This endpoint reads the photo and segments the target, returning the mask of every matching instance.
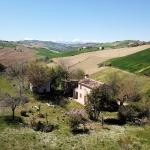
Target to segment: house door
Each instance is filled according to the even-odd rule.
[[[75,97],[75,99],[78,99],[78,92],[76,92]]]

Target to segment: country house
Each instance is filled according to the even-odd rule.
[[[78,82],[78,85],[75,89],[74,87],[73,93],[73,97],[75,100],[83,105],[85,105],[85,103],[87,100],[87,94],[89,94],[92,88],[99,87],[103,85],[104,83],[93,80],[89,78],[88,77],[87,75],[86,77]]]

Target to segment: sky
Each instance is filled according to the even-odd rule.
[[[17,41],[26,39],[47,40],[56,42],[60,41],[93,42],[111,42],[125,40],[133,40],[150,41],[150,0],[0,0],[0,40]]]

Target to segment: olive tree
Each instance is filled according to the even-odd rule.
[[[28,102],[29,102],[29,101],[28,97],[24,96],[20,97],[21,96],[11,96],[10,94],[2,92],[0,92],[0,108],[4,109],[7,108],[11,108],[12,112],[12,118],[14,121],[15,113],[15,109],[20,105],[22,105]]]

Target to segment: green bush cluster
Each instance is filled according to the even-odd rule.
[[[135,120],[135,118],[141,118],[147,116],[145,117],[149,117],[148,114],[149,114],[149,110],[142,107],[140,108],[136,106],[132,105],[128,105],[124,106],[124,105],[120,107],[118,111],[118,119],[124,122],[128,121],[131,122]]]
[[[47,132],[45,133],[50,132],[55,128],[53,127],[55,127],[53,123],[48,123],[50,124],[43,123],[40,121],[38,121],[38,122],[34,124],[33,129],[36,131]]]
[[[4,72],[6,68],[3,64],[0,63],[0,72]]]
[[[105,66],[112,66],[111,62],[106,62],[104,63],[100,63],[98,64],[98,68]]]
[[[21,116],[26,116],[27,111],[25,110],[21,110],[20,112]]]

